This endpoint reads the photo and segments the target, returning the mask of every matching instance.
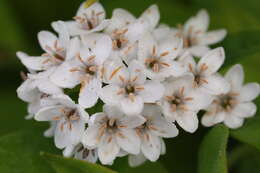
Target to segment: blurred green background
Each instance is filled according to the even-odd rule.
[[[82,2],[81,0],[46,0],[42,1],[38,0],[0,0],[0,73],[1,75],[0,86],[0,173],[52,173],[57,172],[62,173],[64,172],[71,173],[67,170],[78,170],[76,172],[85,172],[72,166],[64,171],[61,167],[67,162],[63,162],[57,163],[55,167],[40,156],[40,152],[47,152],[60,155],[60,151],[56,150],[51,139],[44,138],[42,134],[47,124],[23,120],[26,113],[26,104],[19,100],[16,96],[16,89],[21,83],[19,72],[25,69],[15,56],[15,52],[19,50],[25,51],[31,55],[39,55],[42,53],[37,41],[37,33],[41,30],[51,30],[50,23],[56,20],[70,20],[75,14],[78,7]],[[260,81],[260,0],[254,0],[146,0],[101,0],[107,12],[108,16],[111,16],[112,10],[119,7],[127,9],[137,16],[150,5],[154,3],[158,4],[161,12],[161,22],[166,23],[172,26],[185,22],[191,15],[195,15],[199,9],[204,8],[208,10],[211,17],[210,29],[226,28],[228,31],[228,35],[225,41],[216,46],[223,45],[226,51],[227,59],[223,71],[233,64],[240,63],[244,65],[247,81]],[[209,130],[200,126],[200,129],[193,135],[182,132],[176,139],[166,140],[167,146],[167,154],[163,156],[157,163],[148,163],[136,169],[131,169],[128,167],[125,159],[117,160],[115,164],[111,168],[121,173],[140,172],[183,173],[189,173],[202,172],[199,154],[201,141]],[[229,132],[231,137],[228,142],[227,149],[227,163],[224,158],[224,164],[228,166],[231,173],[260,173],[260,119],[258,114],[256,117],[246,122],[245,126],[241,129]],[[218,173],[226,172],[226,168],[219,170],[216,168],[211,172]],[[217,142],[220,140],[217,135],[214,140]],[[211,158],[210,153],[208,153],[209,160]],[[218,159],[217,161],[212,164],[218,164]]]

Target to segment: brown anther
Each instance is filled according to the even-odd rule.
[[[128,96],[131,101],[134,102],[135,98],[135,95],[132,93],[131,92]]]
[[[125,90],[124,89],[120,89],[117,93],[117,95],[121,95],[125,93]]]
[[[112,138],[113,140],[112,136],[109,136],[107,143],[109,144],[110,142],[111,144]]]
[[[160,62],[161,65],[168,67],[170,67],[170,64],[164,62]]]
[[[180,95],[183,96],[184,94],[185,87],[181,87],[179,90]]]
[[[171,109],[174,113],[177,109],[177,105],[176,104],[172,104],[171,107]]]
[[[159,71],[159,63],[155,63],[152,68],[153,72],[154,72],[158,73]]]
[[[189,63],[188,65],[190,72],[193,72],[193,69],[192,64]]]
[[[69,70],[71,72],[75,72],[82,71],[78,68],[76,67]]]
[[[138,76],[135,76],[132,80],[132,82],[135,82],[138,78]]]
[[[126,138],[125,135],[124,136],[121,132],[117,132],[117,135],[121,138]]]
[[[170,53],[167,51],[165,52],[164,52],[159,56],[161,57],[166,56]]]
[[[184,111],[188,111],[188,108],[184,105],[180,105],[178,106],[180,110],[181,109]]]
[[[112,72],[109,78],[110,81],[116,74],[118,72],[121,70],[122,66],[121,66],[117,68],[113,71]]]
[[[148,128],[155,131],[158,131],[158,128],[154,127],[156,126],[150,125],[149,124]]]
[[[200,68],[200,70],[201,72],[207,70],[208,68],[208,66],[204,63],[203,63]]]
[[[183,99],[186,101],[190,101],[195,100],[191,97],[188,97]]]
[[[90,62],[94,60],[96,57],[95,55],[92,55],[88,57],[88,61]]]
[[[152,53],[153,56],[156,56],[156,46],[153,46]]]
[[[72,123],[68,122],[70,123],[68,123],[69,127],[70,132],[72,129]]]
[[[60,116],[56,116],[51,119],[55,121],[62,119],[61,118]]]
[[[136,90],[140,91],[146,89],[142,86],[136,86],[135,89]]]
[[[123,84],[125,82],[125,78],[123,76],[119,75],[119,78]]]

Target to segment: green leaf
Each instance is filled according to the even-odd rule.
[[[7,173],[19,173],[17,172],[26,173],[47,173],[45,172],[51,173],[55,173],[46,161],[40,157],[39,153],[42,151],[50,152],[54,153],[58,153],[53,144],[51,139],[44,138],[42,134],[43,132],[43,128],[36,126],[32,129],[26,130],[22,130],[5,135],[0,138],[0,172]]]
[[[260,117],[258,116],[255,117],[247,120],[247,121],[242,127],[236,130],[231,130],[231,136],[237,139],[242,142],[249,144],[255,147],[260,150],[260,136],[259,138],[260,130]]]
[[[128,157],[122,157],[124,158],[120,158],[116,159],[115,163],[111,166],[111,168],[121,173],[146,173],[144,172],[153,173],[159,173],[157,172],[164,173],[168,173],[167,169],[164,167],[160,160],[155,162],[151,162],[147,161],[143,164],[137,167],[135,167],[133,168],[128,165]],[[170,172],[173,173],[173,171]]]
[[[101,166],[97,164],[89,163],[84,161],[78,160],[71,158],[65,158],[60,156],[47,153],[41,153],[41,156],[47,160],[56,172],[57,173],[99,173],[117,173],[105,167]]]
[[[227,165],[226,150],[229,133],[229,132],[228,128],[223,125],[218,125],[214,127],[213,127],[204,138],[201,144],[199,151],[198,173],[227,173]]]

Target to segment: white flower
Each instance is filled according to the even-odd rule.
[[[198,91],[193,89],[192,87],[194,79],[193,75],[188,74],[175,80],[171,82],[165,84],[165,92],[163,97],[160,103],[165,117],[172,122],[176,121],[185,131],[192,133],[196,131],[198,127],[198,120],[197,115],[198,111],[202,109],[207,107],[212,101],[212,97],[209,95]]]
[[[202,56],[210,50],[209,45],[211,45],[219,42],[223,40],[227,33],[225,29],[220,29],[207,32],[209,24],[209,16],[206,10],[200,10],[197,15],[192,17],[185,23],[183,27],[181,27],[178,29],[173,29],[177,35],[179,35],[184,41],[184,46],[185,50],[187,50],[194,56],[200,57]]]
[[[85,128],[85,124],[88,120],[88,115],[81,106],[78,105],[73,102],[68,96],[64,95],[56,95],[58,96],[53,96],[53,98],[58,104],[42,108],[35,116],[36,121],[56,121],[57,123],[54,136],[55,143],[56,147],[60,148],[61,149],[71,145],[74,145],[79,143],[84,132]]]
[[[160,19],[160,13],[157,5],[155,4],[153,5],[152,5],[144,11],[140,17],[137,19],[146,25],[145,26],[149,31],[153,31],[158,24]]]
[[[184,59],[180,60],[185,65],[189,72],[193,74],[194,78],[193,87],[198,89],[199,90],[203,93],[207,93],[211,95],[217,95],[225,93],[230,89],[230,85],[229,84],[221,75],[217,73],[218,70],[222,65],[224,61],[225,57],[225,53],[223,48],[219,47],[214,49],[210,51],[200,59],[198,63],[196,64],[195,60],[190,56],[184,56]]]
[[[260,88],[258,83],[250,83],[243,85],[244,79],[244,73],[243,69],[241,65],[235,65],[226,73],[225,77],[227,81],[231,84],[231,88],[228,93],[221,95],[216,97],[212,105],[208,108],[206,113],[202,119],[202,124],[205,126],[211,126],[224,121],[224,124],[230,128],[238,128],[242,126],[245,118],[251,117],[255,115],[257,109],[256,105],[252,102],[259,94]]]
[[[96,163],[98,159],[97,150],[95,149],[91,149],[84,147],[80,142],[79,144],[66,147],[63,151],[63,155],[66,157],[72,157],[72,156],[77,159],[93,163]]]
[[[86,2],[82,3],[77,12],[75,17],[74,18],[73,17],[74,21],[71,21],[65,22],[67,28],[68,28],[70,35],[74,36],[79,35],[83,35],[91,33],[100,31],[110,24],[110,21],[106,19],[105,20],[106,15],[105,11],[102,5],[99,3],[98,2],[91,5],[91,6],[87,8],[85,7],[85,3]]]
[[[106,73],[108,85],[103,87],[100,92],[100,96],[101,100],[107,104],[121,107],[123,112],[128,115],[138,115],[142,111],[144,103],[154,103],[160,99],[163,95],[164,89],[163,85],[156,81],[147,80],[143,73],[142,68],[137,61],[132,61],[127,69],[121,62],[117,62],[113,61],[110,65],[107,65],[105,69],[107,73]]]
[[[178,134],[178,130],[174,124],[168,121],[163,117],[160,109],[161,108],[156,105],[149,104],[146,104],[143,111],[141,115],[146,119],[145,123],[142,125],[136,128],[136,132],[140,138],[141,140],[141,151],[144,155],[145,157],[151,161],[156,161],[159,157],[161,153],[162,145],[161,138],[172,138],[177,136]]]
[[[141,37],[148,29],[152,29],[154,26],[152,25],[157,25],[159,18],[153,18],[154,16],[158,16],[157,6],[152,6],[142,15],[141,15],[140,19],[136,19],[132,14],[127,11],[123,9],[115,9],[112,16],[110,25],[106,28],[104,32],[110,36],[112,40],[113,44],[113,49],[112,53],[110,57],[113,59],[121,59],[128,63],[132,60],[136,58],[137,54],[137,43],[138,41]]]
[[[61,94],[63,93],[62,89],[57,86],[50,81],[49,76],[53,71],[54,70],[53,68],[46,71],[40,73],[34,74],[29,74],[28,73],[27,78],[17,90],[17,93],[18,97],[24,101],[29,103],[28,107],[28,111],[29,115],[25,118],[27,119],[31,119],[39,110],[40,109],[45,106],[51,105],[53,104],[52,100],[49,99],[49,96],[56,94]]]
[[[82,142],[84,146],[93,148],[97,146],[98,154],[99,158],[102,164],[111,164],[116,157],[120,153],[120,148],[130,153],[134,154],[138,154],[140,151],[140,140],[136,133],[134,129],[144,123],[144,118],[140,116],[127,116],[122,113],[118,108],[112,106],[104,105],[102,113],[97,113],[91,116],[88,127],[83,137]]]
[[[79,104],[85,108],[89,108],[95,105],[98,99],[98,91],[101,89],[102,85],[101,75],[103,67],[103,62],[107,59],[110,54],[112,44],[111,40],[108,36],[104,35],[95,35],[95,45],[88,47],[86,45],[81,47],[79,54],[74,58],[68,61],[67,61],[57,68],[56,72],[51,76],[51,80],[56,84],[61,87],[66,88],[73,88],[81,82],[81,88],[79,96]]]
[[[131,153],[128,157],[128,162],[130,167],[136,167],[142,165],[147,159],[141,151],[138,155],[131,155]],[[160,138],[161,146],[161,150],[160,154],[163,155],[166,153],[166,146],[162,138]]]
[[[70,37],[66,28],[64,25],[64,23],[59,21],[59,22],[53,24],[53,28],[59,33],[59,38],[55,35],[52,33],[48,31],[43,31],[39,32],[38,37],[38,39],[42,49],[46,52],[40,56],[29,56],[26,54],[22,52],[17,52],[17,56],[28,69],[29,71],[33,70],[34,71],[39,71],[46,70],[52,67],[56,67],[63,63],[64,61],[74,57],[76,52],[78,48],[79,42],[78,38],[76,38],[70,39]]]
[[[56,125],[57,127],[57,122],[55,121],[50,121],[50,125],[48,129],[44,131],[44,136],[48,138],[51,137],[53,137],[55,133]]]
[[[172,76],[177,77],[183,74],[184,73],[184,69],[181,65],[181,64],[175,61],[174,61],[182,48],[182,40],[177,37],[173,38],[164,39],[157,42],[153,36],[149,33],[147,33],[140,39],[138,49],[139,47],[138,54],[138,60],[142,66],[144,70],[145,75],[149,78],[153,80],[157,80],[161,81],[168,77]]]

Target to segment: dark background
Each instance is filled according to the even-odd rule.
[[[19,50],[24,51],[31,55],[39,55],[42,53],[37,41],[37,33],[41,30],[51,30],[50,23],[56,20],[69,20],[74,16],[77,9],[82,1],[76,0],[0,0],[0,113],[0,172],[6,173],[7,172],[54,172],[39,156],[39,151],[45,151],[53,153],[61,153],[55,149],[52,140],[44,138],[42,135],[43,130],[47,128],[46,124],[23,120],[26,113],[26,104],[19,100],[16,96],[16,89],[21,83],[19,72],[25,69],[16,57],[15,52]],[[210,29],[226,28],[229,34],[223,44],[226,50],[227,58],[224,69],[235,63],[242,63],[245,67],[247,81],[260,81],[259,75],[260,55],[260,0],[147,0],[101,0],[107,12],[107,14],[110,18],[113,9],[119,7],[127,9],[137,16],[150,5],[154,3],[158,3],[161,13],[161,22],[166,23],[172,26],[185,22],[191,15],[195,15],[198,10],[202,8],[207,9],[211,17]],[[176,138],[167,141],[167,154],[161,157],[160,161],[155,164],[146,164],[141,169],[151,172],[190,173],[196,172],[197,167],[198,149],[201,141],[208,129],[201,127],[196,133],[191,135],[183,132]],[[228,144],[228,162],[230,171],[234,173],[260,173],[260,155],[258,150],[246,144],[243,144],[231,138]],[[133,172],[128,167],[124,167],[126,161],[121,159],[112,167],[120,172]]]

